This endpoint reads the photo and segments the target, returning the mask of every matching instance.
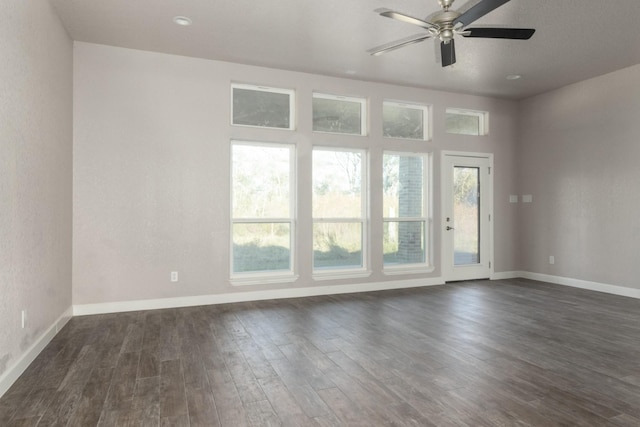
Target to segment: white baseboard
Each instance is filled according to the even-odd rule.
[[[347,285],[321,286],[299,288],[279,289],[275,290],[239,292],[214,295],[205,295],[199,296],[141,300],[106,303],[73,305],[73,316],[158,309],[206,305],[265,300],[317,296],[398,289],[429,286],[442,285],[445,281],[440,277],[430,278],[355,284]]]
[[[622,296],[640,299],[640,289],[626,287],[583,280],[537,273],[522,271],[519,277],[561,285],[601,292]]]
[[[495,272],[491,274],[490,280],[494,280],[513,279],[521,277],[522,277],[523,272],[519,271],[508,271],[506,272]]]
[[[0,397],[6,392],[27,368],[46,346],[55,336],[62,327],[70,320],[73,315],[73,310],[70,306],[46,331],[42,334],[20,358],[17,362],[2,375],[0,377]]]

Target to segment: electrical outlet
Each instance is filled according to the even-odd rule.
[[[171,274],[171,282],[178,282],[178,272],[176,271],[172,271]]]
[[[550,257],[549,255],[549,264],[553,264],[551,265],[555,264],[555,258],[552,254]]]
[[[24,329],[26,325],[26,318],[27,314],[26,310],[22,310],[21,313],[21,325],[22,329]]]

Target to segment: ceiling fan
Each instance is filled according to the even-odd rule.
[[[489,28],[485,27],[467,28],[468,25],[511,0],[482,0],[463,13],[451,9],[454,0],[438,0],[442,10],[423,20],[399,12],[384,8],[376,9],[375,12],[386,17],[421,27],[427,31],[381,45],[368,50],[371,55],[377,56],[405,46],[420,42],[430,38],[439,39],[441,46],[441,58],[443,68],[456,63],[454,36],[458,35],[464,37],[526,40],[532,37],[536,29],[508,28]]]

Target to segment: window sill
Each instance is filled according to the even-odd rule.
[[[372,270],[350,270],[346,271],[334,270],[326,270],[328,271],[316,272],[312,275],[313,280],[318,281],[329,280],[346,279],[361,278],[368,277],[372,274]]]
[[[368,135],[369,134],[355,133],[337,132],[318,130],[312,130],[313,133],[321,134],[334,135],[340,135],[358,137],[367,137]]]
[[[390,266],[383,269],[383,274],[388,276],[393,275],[420,274],[429,273],[435,271],[435,267],[431,266],[419,265],[414,265],[406,264],[408,265],[396,266]]]
[[[282,283],[291,283],[296,281],[299,277],[299,275],[294,274],[270,275],[260,274],[262,275],[241,276],[231,277],[230,282],[232,286],[260,285]]]

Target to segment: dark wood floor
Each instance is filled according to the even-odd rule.
[[[525,280],[469,282],[429,288],[80,317],[73,318],[0,401],[0,426],[98,425],[166,426],[310,426],[426,426],[597,425],[640,426],[640,301],[631,299]]]

